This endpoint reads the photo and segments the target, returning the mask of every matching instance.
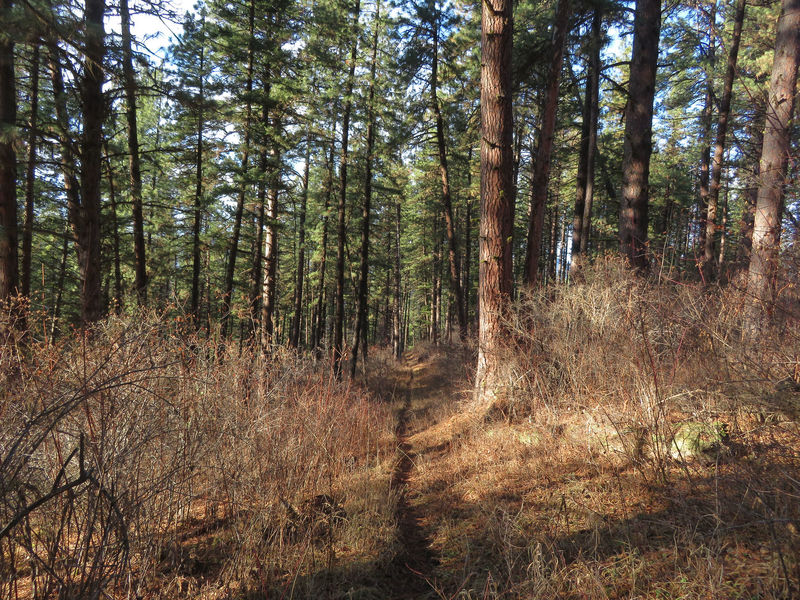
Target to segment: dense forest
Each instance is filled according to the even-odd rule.
[[[790,597],[800,593],[797,495],[800,491],[800,352],[798,124],[794,116],[800,48],[799,0],[540,0],[202,0],[185,13],[165,0],[0,0],[0,598],[160,597],[503,598],[519,597]],[[519,495],[460,520],[434,500],[436,485],[411,455],[440,474],[457,468],[481,443],[496,449],[498,464],[528,457],[536,492],[500,482]],[[566,491],[540,511],[566,528],[532,545],[537,519],[524,512],[524,493],[539,493],[558,472],[580,472],[587,464],[596,487],[617,495],[570,519]],[[677,532],[695,531],[672,572],[649,553],[654,533],[639,529],[650,507]],[[766,549],[757,575],[725,567],[725,548]],[[502,538],[491,551],[452,546],[461,521],[486,530],[474,540]],[[607,576],[608,563],[621,555],[644,564]],[[698,546],[708,550],[707,572],[692,561]],[[696,510],[668,503],[678,488]],[[714,513],[713,532],[697,524]],[[716,492],[724,475],[728,503]],[[692,525],[674,519],[698,513]]]

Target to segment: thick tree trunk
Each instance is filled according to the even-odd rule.
[[[367,101],[367,130],[365,168],[364,199],[362,209],[362,222],[359,279],[357,297],[356,317],[354,330],[350,374],[351,379],[355,377],[359,350],[361,350],[364,363],[367,359],[368,345],[366,341],[367,325],[369,258],[370,227],[373,177],[372,172],[376,121],[374,108],[377,61],[380,21],[380,0],[378,0],[373,25],[375,29],[372,42],[372,46],[369,87]],[[361,347],[363,337],[363,349]]]
[[[717,259],[715,249],[717,211],[721,185],[722,168],[736,67],[743,23],[745,14],[746,0],[737,0],[736,11],[734,18],[734,25],[728,58],[722,98],[719,107],[719,117],[713,158],[712,171],[705,223],[706,230],[702,270],[705,282],[710,282],[713,277]]]
[[[5,31],[0,38],[0,304],[16,296],[19,290],[18,263],[17,202],[16,196],[17,176],[17,159],[12,132],[16,126],[17,103],[14,66],[14,41]],[[12,0],[0,0],[0,13],[4,18],[4,22],[10,22],[7,18],[12,8]]]
[[[137,117],[135,72],[133,68],[131,27],[128,0],[120,0],[123,65],[123,72],[126,103],[126,112],[128,135],[130,186],[130,191],[134,244],[134,265],[135,275],[134,286],[139,304],[144,306],[147,301],[147,280],[143,212],[142,186]]]
[[[360,13],[360,0],[356,0],[353,16],[353,35],[352,44],[345,96],[346,100],[343,116],[340,173],[340,185],[337,212],[337,248],[335,305],[333,343],[333,371],[336,378],[341,381],[344,338],[344,290],[345,250],[346,232],[345,228],[346,214],[348,155],[349,150],[348,145],[353,92],[358,44],[358,21]]]
[[[540,136],[531,181],[531,205],[525,266],[525,282],[529,285],[534,285],[538,279],[538,267],[544,220],[544,216],[550,173],[550,166],[558,103],[559,86],[566,35],[569,23],[570,0],[559,0],[556,16],[552,46],[552,61],[550,65],[543,102]]]
[[[746,323],[746,336],[755,337],[773,308],[776,298],[781,224],[783,209],[783,191],[790,147],[790,126],[794,103],[800,47],[800,0],[783,0],[781,14],[778,23],[768,105],[760,166],[760,178],[753,230],[752,247],[748,277]]]
[[[431,74],[430,84],[431,88],[431,101],[436,123],[436,136],[442,191],[442,203],[446,226],[451,286],[455,298],[460,337],[463,341],[467,336],[467,324],[458,261],[457,241],[454,223],[446,145],[443,119],[438,97],[439,29],[439,14],[436,10],[433,26],[433,42]]]
[[[648,248],[648,219],[650,158],[652,151],[652,123],[661,18],[661,0],[637,0],[634,22],[633,48],[630,71],[629,97],[625,115],[625,131],[623,165],[623,178],[619,233],[621,252],[638,271],[646,271],[649,265]]]
[[[588,250],[594,189],[595,157],[596,157],[599,108],[600,53],[602,41],[602,22],[603,14],[601,8],[595,8],[593,16],[589,63],[587,76],[584,118],[588,124],[586,128],[586,153],[582,161],[585,173],[585,178],[582,183],[579,176],[579,182],[576,200],[575,218],[573,222],[573,239],[572,246],[573,262],[580,255],[585,255]]]
[[[30,297],[30,290],[32,275],[31,267],[32,263],[32,246],[34,215],[35,174],[37,157],[39,80],[40,60],[40,48],[37,42],[33,48],[33,55],[31,61],[31,83],[30,110],[25,187],[25,217],[23,229],[22,250],[21,293],[26,298]]]
[[[502,346],[507,333],[504,321],[509,307],[512,282],[512,224],[513,128],[511,72],[511,58],[513,29],[511,0],[488,0],[482,3],[481,68],[481,200],[479,300],[480,304],[479,345],[476,378],[476,389],[479,399],[484,402],[495,400],[502,386],[500,372]]]
[[[76,229],[79,251],[79,268],[81,276],[81,319],[85,325],[99,320],[103,313],[103,301],[101,285],[101,246],[100,241],[102,149],[103,124],[105,117],[105,97],[102,89],[104,80],[103,63],[105,53],[103,21],[105,6],[104,0],[85,0],[85,15],[86,37],[84,47],[85,60],[83,78],[81,84],[81,102],[84,116],[81,143],[81,209],[73,212],[74,223],[81,223]]]
[[[245,104],[244,137],[242,147],[242,154],[240,171],[241,175],[240,187],[234,217],[234,225],[228,255],[222,299],[221,334],[223,338],[227,337],[230,317],[235,274],[235,269],[238,252],[245,199],[249,185],[248,173],[251,135],[254,50],[255,31],[254,27],[255,19],[255,1],[251,0],[249,7],[249,20],[248,55],[245,89]]]
[[[310,158],[310,132],[307,132],[305,160],[302,184],[301,202],[299,212],[298,248],[296,274],[293,302],[293,315],[289,343],[290,347],[295,348],[299,347],[301,324],[303,308],[303,290],[305,274],[305,260],[306,214],[309,184]]]

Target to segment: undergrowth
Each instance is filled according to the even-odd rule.
[[[393,509],[388,490],[393,427],[390,405],[371,400],[364,390],[332,381],[328,370],[280,349],[269,355],[186,332],[179,322],[142,314],[134,319],[110,318],[91,333],[5,344],[0,391],[0,529],[0,598],[199,597],[249,597],[255,594],[304,595],[327,585],[328,575],[340,562],[378,554],[391,542]]]

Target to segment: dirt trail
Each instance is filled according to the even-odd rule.
[[[435,597],[434,588],[435,570],[440,561],[431,547],[431,541],[423,524],[423,508],[414,502],[419,495],[419,490],[414,489],[413,476],[417,454],[408,438],[415,432],[411,431],[412,403],[415,398],[414,367],[407,358],[400,392],[405,399],[398,415],[396,430],[398,457],[390,486],[398,495],[396,514],[398,530],[398,539],[402,546],[400,551],[390,565],[390,598],[399,600]]]

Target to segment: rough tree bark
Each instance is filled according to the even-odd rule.
[[[17,202],[16,196],[17,174],[17,159],[14,144],[17,108],[14,66],[14,42],[11,36],[4,32],[0,37],[0,303],[8,300],[18,293],[19,279],[18,275]],[[0,13],[5,23],[10,22],[8,16],[12,8],[12,0],[0,0]]]
[[[476,393],[481,402],[491,402],[497,397],[501,386],[500,373],[501,349],[506,333],[504,318],[509,307],[512,283],[512,205],[513,167],[511,59],[513,26],[511,0],[485,0],[482,4],[481,63],[481,199],[479,299],[480,303],[479,342],[476,382]]]
[[[783,0],[781,15],[778,22],[768,104],[766,111],[766,121],[760,165],[760,178],[753,229],[752,246],[748,276],[745,336],[752,337],[756,336],[774,307],[777,289],[778,261],[783,203],[783,191],[790,147],[790,125],[794,102],[800,46],[800,0]]]
[[[638,271],[646,271],[649,265],[648,248],[648,219],[650,158],[652,151],[652,123],[661,17],[661,0],[637,0],[634,21],[634,35],[630,74],[629,95],[625,116],[625,131],[623,165],[623,179],[619,229],[620,251]]]
[[[85,0],[85,14],[84,72],[81,84],[81,101],[83,112],[83,128],[81,140],[81,206],[71,210],[73,222],[80,225],[75,228],[78,241],[79,267],[81,278],[81,318],[84,325],[97,321],[103,315],[103,301],[101,281],[101,256],[100,231],[101,209],[101,173],[103,124],[106,112],[105,105],[103,63],[105,52],[103,20],[105,11],[105,0]]]
[[[23,228],[21,282],[21,293],[26,298],[30,296],[32,253],[32,242],[33,234],[34,212],[35,172],[37,158],[39,81],[40,59],[40,49],[39,44],[35,42],[31,62],[31,82],[30,111],[27,154],[25,192],[25,218]]]
[[[556,16],[552,45],[552,60],[548,73],[546,88],[544,95],[539,143],[533,167],[531,186],[531,204],[525,265],[525,282],[529,285],[534,285],[539,278],[538,268],[548,184],[550,175],[550,166],[558,102],[560,77],[562,68],[565,40],[569,22],[570,0],[559,0]]]
[[[200,280],[201,262],[201,252],[200,237],[202,221],[202,211],[204,187],[203,182],[203,150],[204,114],[203,105],[205,100],[204,95],[204,81],[203,74],[205,67],[205,45],[201,43],[199,61],[200,71],[199,84],[199,107],[196,132],[195,179],[194,215],[192,234],[193,243],[192,248],[193,264],[192,268],[191,313],[196,327],[199,327]]]

